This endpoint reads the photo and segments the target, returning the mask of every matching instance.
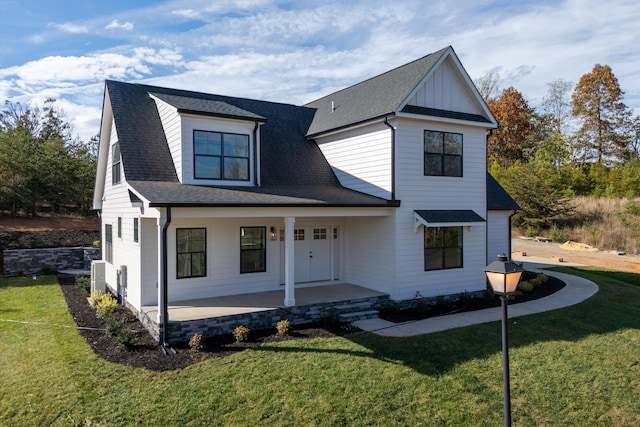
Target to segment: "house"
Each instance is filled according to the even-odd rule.
[[[483,267],[501,252],[510,252],[510,217],[518,206],[486,172],[486,136],[498,125],[451,46],[302,106],[106,80],[94,204],[101,215],[105,282],[145,323],[161,342],[185,339],[185,331],[204,326],[202,319],[191,329],[182,329],[179,317],[169,315],[171,307],[213,306],[230,296],[265,299],[277,296],[279,309],[292,310],[302,305],[298,297],[313,290],[323,292],[320,303],[335,301],[340,292],[350,286],[394,301],[485,290]]]

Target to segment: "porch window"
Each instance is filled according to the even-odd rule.
[[[424,267],[425,271],[457,268],[463,267],[463,228],[459,226],[457,227],[424,227]]]
[[[177,234],[177,279],[183,278],[202,277],[206,276],[206,228],[182,228],[176,230]]]
[[[133,221],[133,241],[135,242],[139,242],[139,220],[138,218],[134,218]]]
[[[105,245],[105,260],[110,263],[113,263],[113,233],[111,224],[105,224],[105,233],[104,237]]]
[[[240,248],[241,252],[240,273],[266,272],[266,227],[241,227],[240,232]]]
[[[249,181],[249,135],[194,130],[193,134],[194,146],[194,179],[200,179]]]
[[[424,130],[424,176],[443,176],[462,177],[462,159],[463,135],[458,133],[454,133]]]

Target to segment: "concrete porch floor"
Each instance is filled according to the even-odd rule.
[[[170,303],[168,309],[168,321],[187,321],[271,310],[284,307],[284,288],[280,290],[235,295],[178,301]],[[353,284],[332,284],[295,288],[295,306],[301,306],[319,303],[336,302],[360,298],[367,298],[387,295],[387,294]],[[142,311],[151,319],[157,319],[158,306],[143,306]]]

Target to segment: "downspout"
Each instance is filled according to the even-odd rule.
[[[166,207],[166,221],[163,227],[162,232],[162,270],[163,274],[162,285],[162,305],[163,309],[162,316],[162,333],[160,339],[160,343],[165,354],[167,354],[168,330],[168,254],[167,244],[168,240],[167,236],[168,232],[168,228],[171,222],[171,207]]]
[[[254,184],[256,187],[260,186],[259,175],[258,155],[257,150],[257,131],[259,127],[259,123],[256,119],[255,124],[253,131],[253,144],[254,148],[253,152],[254,164]]]
[[[396,200],[396,175],[395,171],[396,167],[395,162],[395,155],[396,135],[396,131],[394,127],[388,122],[388,118],[386,115],[384,119],[384,124],[391,129],[391,200]]]

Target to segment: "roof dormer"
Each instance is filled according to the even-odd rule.
[[[225,102],[219,100],[180,96],[154,92],[150,92],[149,96],[155,101],[179,180],[184,184],[212,186],[260,186],[259,158],[260,154],[260,125],[267,121],[264,117]]]

